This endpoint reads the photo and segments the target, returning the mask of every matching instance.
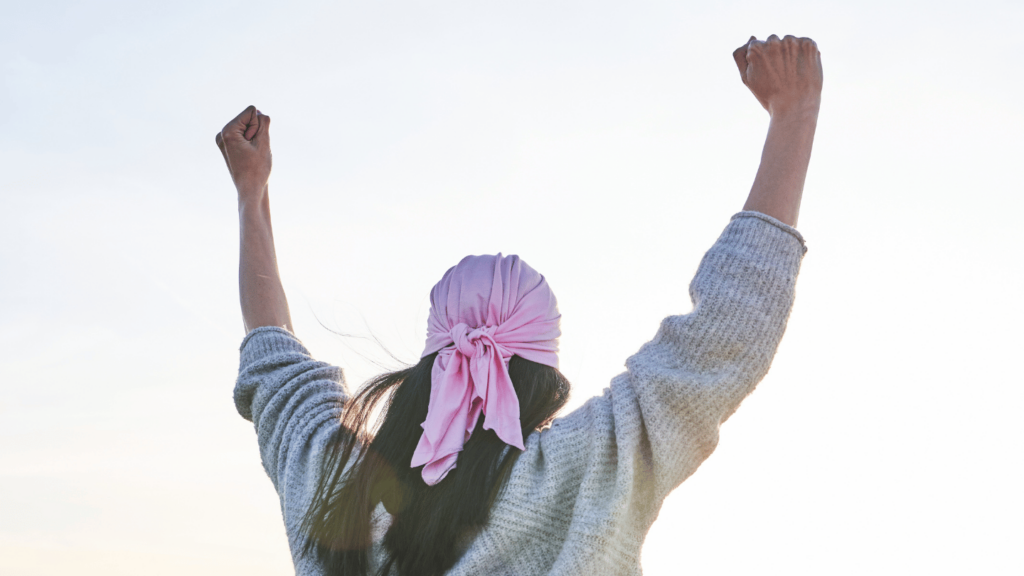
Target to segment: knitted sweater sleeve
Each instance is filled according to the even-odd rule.
[[[543,525],[549,534],[530,544],[539,546],[558,541],[553,564],[534,567],[539,571],[579,573],[619,566],[617,573],[633,573],[640,546],[666,495],[692,474],[717,446],[720,427],[767,372],[786,326],[794,296],[794,286],[805,247],[798,231],[769,216],[748,211],[735,215],[713,247],[706,253],[689,288],[693,312],[664,319],[655,337],[625,362],[627,371],[613,379],[609,388],[567,416],[555,420],[550,428],[530,436],[507,485],[506,495],[492,513],[492,524],[514,530],[525,523]]]
[[[342,410],[348,395],[340,368],[314,360],[300,341],[288,331],[277,327],[261,327],[250,332],[242,342],[239,374],[234,391],[235,406],[242,417],[253,422],[256,431],[262,463],[278,494],[293,557],[299,574],[316,572],[307,559],[297,554],[302,544],[298,527],[314,493],[320,469],[319,463],[329,441],[338,428]]]
[[[795,296],[795,285],[805,246],[797,230],[769,216],[750,211],[737,214],[711,249],[705,255],[689,288],[693,312],[664,319],[655,337],[626,361],[627,373],[614,381],[609,397],[613,402],[616,392],[626,397],[628,388],[630,410],[614,409],[632,434],[647,435],[637,446],[645,461],[655,498],[662,498],[695,471],[717,446],[719,425],[727,419],[767,373],[784,332]]]

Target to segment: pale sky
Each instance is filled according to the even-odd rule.
[[[270,184],[279,262],[297,333],[317,358],[341,365],[353,386],[395,363],[373,338],[401,361],[416,361],[422,345],[430,287],[465,254],[518,253],[552,283],[563,315],[562,369],[575,385],[570,410],[600,391],[668,315],[690,311],[687,287],[701,257],[743,202],[757,167],[768,117],[740,81],[730,53],[752,35],[811,36],[821,49],[825,77],[822,107],[799,227],[809,242],[788,331],[768,377],[723,428],[718,450],[666,502],[643,550],[645,575],[1020,574],[1024,536],[1024,381],[1018,361],[1023,344],[1024,115],[1021,111],[1024,5],[1018,2],[288,2],[6,2],[0,30],[0,575],[291,574],[292,570],[276,495],[260,464],[254,431],[235,411],[231,397],[243,331],[238,302],[236,195],[212,136],[248,103],[273,116],[274,169]]]

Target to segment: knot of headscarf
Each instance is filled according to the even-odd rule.
[[[493,350],[498,348],[498,343],[493,339],[493,334],[495,327],[489,326],[474,329],[463,323],[459,323],[449,331],[455,348],[463,355],[469,358],[478,358],[488,352],[488,347]]]
[[[426,345],[422,357],[438,352],[432,368],[430,398],[426,420],[422,424],[423,431],[411,461],[411,467],[423,466],[422,477],[428,485],[435,485],[455,467],[458,454],[475,429],[480,415],[484,415],[483,428],[494,432],[505,443],[524,450],[518,399],[508,372],[508,362],[513,355],[558,368],[557,339],[560,333],[557,303],[545,279],[516,256],[498,256],[468,256],[448,271],[432,291]]]

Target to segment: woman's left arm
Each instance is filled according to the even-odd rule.
[[[238,193],[240,232],[240,255],[239,278],[240,297],[244,326],[247,333],[259,327],[276,326],[293,332],[288,305],[278,270],[271,223],[268,182],[272,164],[269,136],[270,117],[261,113],[253,106],[249,106],[216,135],[216,142],[224,157]]]
[[[241,308],[247,334],[240,349],[240,369],[234,392],[235,405],[240,415],[253,422],[257,435],[262,463],[278,494],[297,574],[315,573],[301,552],[305,539],[300,527],[319,480],[321,462],[340,426],[340,420],[348,395],[341,370],[326,363],[317,361],[294,335],[287,302],[278,271],[272,231],[267,183],[271,169],[271,156],[268,130],[271,119],[250,106],[225,126],[216,138],[237,189],[241,243],[239,277]]]

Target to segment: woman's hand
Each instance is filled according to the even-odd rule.
[[[259,200],[266,190],[272,164],[272,157],[269,138],[270,117],[261,113],[253,106],[249,106],[236,117],[225,125],[221,132],[216,135],[216,143],[223,155],[239,195],[239,200]]]
[[[816,43],[811,38],[799,38],[789,35],[780,40],[778,36],[773,34],[764,43],[752,36],[748,43],[736,49],[733,54],[743,82],[773,118],[779,114],[812,112],[816,115],[820,102],[823,78],[821,59]]]

